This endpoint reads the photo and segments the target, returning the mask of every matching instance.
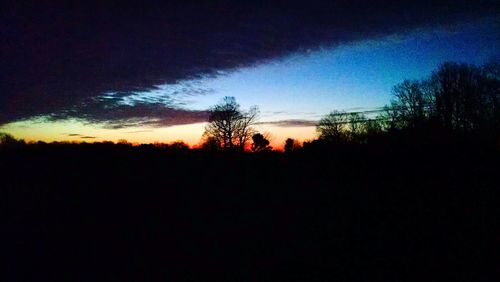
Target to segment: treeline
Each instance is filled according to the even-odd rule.
[[[7,133],[0,132],[0,151],[5,150],[15,150],[29,147],[38,149],[51,148],[88,148],[108,150],[116,149],[119,150],[146,150],[169,151],[178,152],[190,150],[190,146],[182,141],[177,141],[169,143],[162,143],[158,142],[147,144],[135,144],[123,139],[116,141],[118,142],[107,141],[87,143],[88,142],[68,141],[56,141],[48,143],[43,141],[39,141],[33,142],[34,141],[27,142],[22,139],[17,139],[13,136]]]
[[[446,63],[441,66],[427,78],[422,80],[406,80],[393,87],[391,103],[379,110],[366,113],[350,113],[338,111],[334,111],[321,119],[317,126],[319,137],[317,143],[342,144],[362,144],[388,142],[392,141],[417,144],[450,144],[459,142],[471,145],[489,146],[498,148],[500,136],[500,65],[496,63],[488,64],[480,67],[468,64],[456,63]]]
[[[451,145],[460,144],[498,149],[500,144],[500,64],[492,63],[481,66],[450,62],[442,65],[428,77],[422,80],[406,80],[393,87],[391,103],[380,109],[366,112],[355,112],[333,111],[321,119],[317,125],[318,139],[303,144],[305,148],[321,147],[323,149],[343,145],[358,145],[362,144],[379,145]],[[221,102],[210,109],[209,123],[204,134],[204,141],[201,147],[207,150],[240,151],[247,149],[257,152],[272,150],[265,136],[255,131],[253,126],[257,120],[258,108],[254,106],[247,112],[241,110],[234,97],[225,97]],[[295,140],[289,137],[284,144],[284,152],[298,151],[303,146]],[[248,146],[250,139],[252,144]]]

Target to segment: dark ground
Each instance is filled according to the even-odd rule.
[[[300,152],[292,154],[222,154],[194,151],[169,152],[147,147],[103,146],[42,146],[33,145],[0,153],[0,159],[3,253],[7,260],[6,281],[124,281],[186,281],[409,281],[494,281],[494,272],[500,260],[496,247],[499,238],[500,154],[447,148],[381,149],[360,147],[344,148],[331,152]]]

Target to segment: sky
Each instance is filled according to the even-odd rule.
[[[256,104],[260,110],[258,130],[270,136],[273,145],[278,148],[287,137],[308,140],[316,137],[314,122],[332,110],[361,111],[379,108],[390,102],[392,86],[406,79],[423,79],[444,62],[451,61],[479,64],[500,60],[499,1],[380,1],[377,6],[370,1],[354,0],[350,1],[308,1],[308,6],[292,1],[274,4],[229,4],[223,2],[171,4],[160,6],[107,6],[98,2],[80,6],[32,4],[21,6],[13,2],[2,13],[2,51],[6,58],[1,67],[0,130],[29,141],[115,141],[122,139],[137,143],[184,141],[191,145],[198,144],[203,133],[208,108],[217,103],[225,96],[234,96],[244,109]]]

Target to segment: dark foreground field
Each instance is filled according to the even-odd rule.
[[[394,149],[344,148],[331,152],[313,152],[253,154],[229,154],[194,151],[164,151],[153,148],[89,146],[30,146],[0,153],[3,254],[7,259],[6,281],[124,281],[186,281],[408,281],[492,281],[499,259],[497,248],[499,222],[500,154],[444,148]]]

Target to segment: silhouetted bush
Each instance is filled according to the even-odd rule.
[[[257,133],[252,136],[252,140],[253,142],[251,146],[251,150],[254,152],[262,152],[271,151],[273,147],[269,146],[270,142],[262,134],[258,133]]]
[[[6,133],[0,132],[0,149],[4,148],[5,149],[9,149],[18,148],[26,144],[24,140],[18,140],[11,135]]]
[[[300,143],[296,140],[291,138],[287,138],[285,141],[284,148],[284,152],[286,153],[290,153],[299,150],[301,147]]]

